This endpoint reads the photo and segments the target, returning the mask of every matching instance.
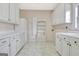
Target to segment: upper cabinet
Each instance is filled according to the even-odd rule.
[[[19,8],[18,4],[14,3],[10,3],[10,21],[17,24],[19,23]]]
[[[14,4],[16,5],[15,8],[16,12],[15,10],[16,20],[15,19],[16,24],[19,24],[20,20],[19,21],[20,16],[20,12],[19,5],[18,4]]]
[[[10,22],[16,23],[15,22],[16,19],[15,10],[16,12],[15,7],[16,5],[14,3],[10,3],[9,7],[10,5],[10,12],[9,10],[10,14]]]
[[[7,3],[0,3],[0,21],[8,21],[9,19],[9,4]]]
[[[55,25],[67,23],[71,23],[71,4],[65,4],[61,3],[60,5],[59,3],[52,13],[52,25]]]
[[[0,3],[0,22],[4,22],[14,24],[19,24],[19,8],[18,4],[14,3]]]

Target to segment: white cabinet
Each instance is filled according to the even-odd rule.
[[[62,48],[63,50],[62,51],[62,55],[65,56],[69,56],[69,48],[68,43],[70,42],[68,42],[64,40],[63,39],[63,43],[62,46],[63,44]]]
[[[69,56],[69,44],[68,46],[69,42],[70,41],[65,41],[63,38],[62,43],[62,55],[65,56]]]
[[[56,34],[56,49],[59,54],[65,56],[69,56],[69,42],[68,37],[65,36],[60,34]]]
[[[9,46],[9,39],[11,38],[2,38],[4,39],[0,39],[0,56],[6,56],[10,55]]]
[[[15,38],[16,40],[16,51],[18,52],[21,48],[22,47],[21,44],[21,39],[19,34],[16,34]]]
[[[16,5],[14,3],[10,3],[10,8],[9,6],[10,10],[10,21],[15,23],[16,18],[15,11],[16,11],[15,8]]]
[[[15,3],[0,3],[0,22],[3,22],[15,24],[19,24],[19,5]]]
[[[12,56],[16,55],[16,41],[15,36],[12,36],[10,40],[10,55]]]
[[[15,20],[16,24],[19,24],[20,20],[20,12],[19,5],[18,4],[14,4],[16,5],[15,8],[15,13],[16,19]]]
[[[22,48],[23,44],[25,43],[23,39],[24,37],[25,36],[21,33],[18,33],[16,34],[12,36],[11,35],[10,44],[10,55],[12,56],[16,55],[18,51]],[[19,35],[23,35],[23,37],[21,36]]]
[[[10,3],[10,22],[12,22],[16,24],[20,23],[19,22],[19,8],[18,4],[12,3]]]
[[[56,38],[56,49],[59,54],[62,55],[62,37],[59,35],[57,35]]]
[[[0,49],[0,56],[9,56],[9,46],[8,45],[6,46],[1,46]]]
[[[8,21],[9,19],[9,3],[0,3],[0,21]]]
[[[77,38],[70,36],[58,34],[59,35],[55,35],[57,36],[56,43],[57,41],[56,46],[57,47],[56,50],[63,56],[79,56],[79,38]],[[60,40],[60,41],[59,42],[59,40]]]
[[[77,38],[72,38],[71,36],[70,40],[71,38],[70,42],[71,42],[70,52],[70,56],[79,56],[79,39]]]
[[[52,24],[55,25],[67,23],[71,23],[71,4],[65,4],[61,3],[63,4],[58,4],[57,6],[52,13]]]

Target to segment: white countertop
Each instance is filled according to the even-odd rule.
[[[56,33],[59,34],[69,36],[77,38],[79,38],[79,32],[60,32]]]
[[[0,39],[12,36],[17,34],[24,33],[22,32],[18,32],[20,33],[12,31],[5,32],[7,31],[1,31],[0,34]]]

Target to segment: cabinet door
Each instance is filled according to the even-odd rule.
[[[8,21],[9,17],[9,3],[0,3],[0,20],[4,21]]]
[[[71,56],[79,56],[79,39],[74,38],[70,38],[71,40],[71,42],[70,53]]]
[[[57,7],[53,12],[53,25],[62,24],[67,23],[71,23],[71,4],[58,4]]]
[[[16,17],[15,12],[15,7],[16,9],[15,5],[16,7],[15,3],[10,3],[10,21],[14,23],[15,23]]]
[[[62,37],[59,35],[57,35],[56,40],[56,49],[58,53],[62,55]]]
[[[53,25],[55,25],[64,23],[65,19],[64,21],[64,4],[58,4],[57,8],[54,10],[53,15]]]
[[[4,46],[0,47],[0,56],[9,56],[9,46],[7,45],[8,46]]]
[[[19,34],[18,34],[14,37],[16,37],[16,48],[17,52],[21,49],[22,45],[21,47],[21,40]]]
[[[16,40],[13,36],[10,41],[10,55],[12,56],[16,55]]]
[[[70,44],[67,40],[66,42],[63,38],[62,43],[63,41],[62,48],[62,53],[63,51],[62,55],[65,56],[69,56],[69,48],[70,50],[69,44]]]
[[[18,4],[14,4],[17,5],[15,7],[15,11],[16,21],[15,19],[16,24],[19,24],[20,21],[19,16],[20,18],[20,14],[19,10],[20,12],[19,5]]]

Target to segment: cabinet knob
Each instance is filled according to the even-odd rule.
[[[75,40],[74,43],[77,43]]]
[[[71,46],[71,44],[68,45]]]
[[[66,44],[69,45],[69,43]]]
[[[54,29],[51,30],[54,31]]]

